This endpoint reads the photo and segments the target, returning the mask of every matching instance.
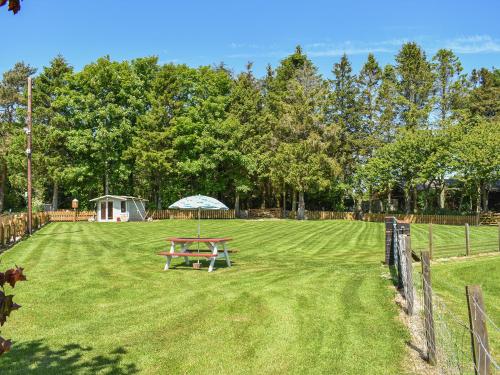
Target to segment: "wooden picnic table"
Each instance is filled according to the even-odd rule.
[[[172,258],[183,257],[186,265],[189,265],[189,257],[193,257],[210,259],[210,263],[208,272],[212,272],[214,268],[215,260],[221,258],[225,258],[228,267],[231,267],[231,262],[229,256],[229,250],[225,244],[233,239],[228,237],[214,238],[208,238],[170,237],[166,239],[170,244],[170,251],[162,252],[158,254],[164,256],[168,259],[163,270],[169,270]],[[198,252],[197,249],[190,249],[189,246],[194,243],[205,243],[208,248],[208,252],[202,250],[202,252]],[[180,246],[180,251],[176,252],[176,246]]]

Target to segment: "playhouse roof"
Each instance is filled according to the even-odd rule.
[[[142,198],[130,196],[116,195],[111,195],[107,194],[109,195],[104,195],[90,200],[91,202],[106,199],[114,199],[122,201],[133,200],[143,201],[147,201],[147,200]]]

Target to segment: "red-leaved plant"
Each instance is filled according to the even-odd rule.
[[[17,266],[15,268],[9,269],[4,272],[0,272],[0,326],[3,326],[12,311],[19,309],[21,306],[15,303],[13,300],[14,295],[6,295],[5,288],[6,284],[9,284],[11,288],[14,288],[16,283],[19,281],[24,281],[27,279],[23,273],[23,269]],[[6,352],[10,350],[11,344],[11,340],[6,340],[0,336],[0,356]]]
[[[20,2],[21,0],[0,0],[0,6],[2,6],[6,4],[7,2],[8,1],[8,10],[13,12],[15,14],[20,11],[21,6]]]

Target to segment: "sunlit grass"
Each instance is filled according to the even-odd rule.
[[[206,266],[199,271],[184,267],[179,259],[174,260],[175,269],[163,271],[164,259],[155,254],[166,247],[164,238],[170,235],[189,236],[196,234],[196,222],[168,220],[151,223],[53,223],[2,255],[1,260],[4,267],[17,263],[24,266],[29,281],[16,286],[16,299],[22,306],[2,329],[2,335],[14,339],[13,351],[0,358],[0,374],[141,373],[148,374],[192,373],[257,374],[309,373],[342,374],[401,374],[407,331],[398,321],[389,280],[380,276],[388,271],[382,266],[384,242],[383,224],[339,221],[298,222],[294,221],[202,221],[202,235],[235,237],[231,245],[240,251],[233,255],[234,267],[226,268],[223,260],[217,261],[217,270],[209,275]]]

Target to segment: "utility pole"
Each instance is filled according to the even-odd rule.
[[[32,156],[32,78],[28,76],[28,93],[27,116],[27,126],[26,130],[27,138],[27,147],[26,151],[27,157],[27,196],[28,230],[28,234],[31,235],[32,233],[32,172],[31,168]]]

